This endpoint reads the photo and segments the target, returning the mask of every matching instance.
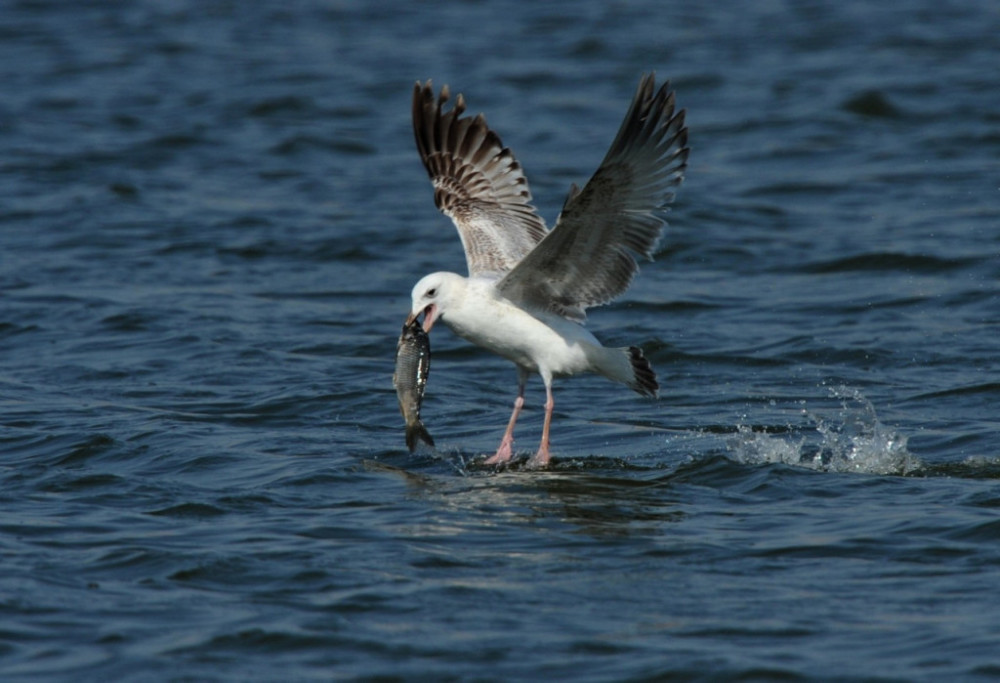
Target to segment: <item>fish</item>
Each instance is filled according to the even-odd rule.
[[[420,411],[430,367],[430,348],[429,337],[420,324],[411,317],[404,323],[397,347],[395,371],[393,377],[393,383],[401,411],[406,423],[406,445],[411,453],[416,450],[418,439],[433,448],[435,443],[420,419]]]

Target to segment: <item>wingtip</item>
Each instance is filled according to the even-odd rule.
[[[435,99],[432,79],[428,79],[424,82],[416,81],[414,89],[414,95],[413,99],[415,119],[419,118],[441,118],[445,105],[453,98],[448,84],[442,85]],[[466,103],[463,94],[459,93],[456,97],[452,109],[456,118],[461,116],[466,111]],[[421,109],[426,110],[421,116]]]
[[[428,79],[422,83],[420,80],[416,80],[414,87],[414,103],[433,99],[433,83],[432,79]]]

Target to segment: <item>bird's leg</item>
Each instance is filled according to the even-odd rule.
[[[538,451],[531,459],[526,466],[530,469],[538,469],[547,467],[550,461],[549,442],[550,427],[554,404],[551,386],[551,378],[545,380],[546,395],[545,412],[542,436]]]
[[[514,408],[506,430],[499,447],[495,454],[485,461],[486,464],[502,464],[507,462],[512,458],[513,452],[513,430],[518,416],[523,406],[524,400],[522,395],[518,395],[514,403]]]
[[[518,394],[514,402],[514,408],[500,445],[496,453],[485,461],[485,464],[502,464],[508,462],[511,458],[513,454],[513,430],[518,417],[524,403],[524,392],[528,374],[519,368],[518,371]]]

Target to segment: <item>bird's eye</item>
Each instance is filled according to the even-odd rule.
[[[427,291],[426,296],[431,297],[435,297],[437,292],[436,288],[432,288]]]

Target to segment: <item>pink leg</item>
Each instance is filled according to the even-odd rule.
[[[513,454],[513,430],[524,403],[524,393],[527,377],[527,373],[522,372],[519,367],[519,381],[518,394],[514,403],[514,408],[500,445],[496,453],[485,461],[485,464],[502,464],[508,462],[511,458]]]
[[[527,464],[529,469],[538,469],[547,467],[550,461],[549,443],[549,437],[551,420],[554,407],[554,402],[551,387],[551,379],[545,382],[546,392],[545,414],[543,428],[542,438],[537,452]]]

